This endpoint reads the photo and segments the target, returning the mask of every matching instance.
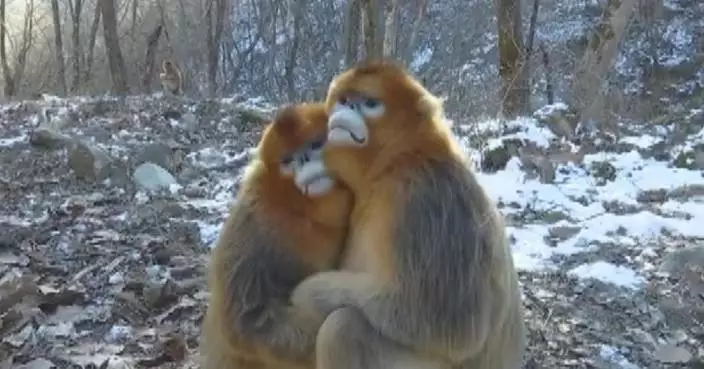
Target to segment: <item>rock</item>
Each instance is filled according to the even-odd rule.
[[[546,184],[554,183],[555,177],[555,165],[549,158],[541,153],[537,148],[521,147],[519,150],[519,157],[523,166],[523,169],[530,174],[537,173],[540,182]]]
[[[540,182],[544,184],[550,184],[554,183],[555,179],[555,167],[552,161],[545,157],[540,157],[540,160],[536,164],[538,170]]]
[[[693,163],[694,169],[703,170],[704,170],[704,151],[700,151],[702,152],[696,152],[694,155]]]
[[[29,143],[34,146],[53,150],[65,147],[71,142],[72,138],[53,130],[47,126],[41,125],[31,132],[29,139]]]
[[[159,309],[175,303],[178,299],[179,295],[178,296],[179,289],[177,284],[172,279],[167,279],[164,283],[156,282],[150,282],[146,285],[145,285],[142,293],[145,301],[149,307]]]
[[[678,168],[688,169],[693,170],[704,170],[704,144],[696,144],[692,150],[684,151],[679,153],[675,158],[673,162],[673,165]]]
[[[74,141],[69,150],[68,157],[68,163],[70,167],[79,178],[92,181],[99,181],[105,179],[109,174],[109,167],[113,160],[106,152],[99,148],[90,145],[81,141]]]
[[[664,203],[667,199],[667,191],[664,189],[657,189],[653,190],[648,190],[639,192],[635,200],[642,203]]]
[[[142,164],[136,168],[133,174],[133,180],[138,188],[149,191],[157,191],[161,189],[169,189],[174,185],[178,185],[178,183],[174,176],[165,169],[156,164],[149,162]]]
[[[623,203],[616,200],[610,201],[603,201],[602,204],[606,212],[612,213],[618,215],[634,214],[642,210],[638,206],[630,204]]]
[[[60,133],[60,130],[66,126],[68,122],[67,119],[63,119],[63,117],[57,116],[49,109],[43,109],[39,119],[40,119],[40,124],[31,132],[29,140],[30,144],[34,146],[50,149],[56,149],[63,148],[72,141],[71,137]]]
[[[704,246],[693,246],[684,248],[671,252],[663,257],[663,261],[660,267],[660,270],[667,273],[674,274],[684,273],[688,268],[693,267],[704,268]]]
[[[267,117],[259,111],[252,109],[240,109],[238,112],[237,117],[240,123],[240,127],[248,127],[261,126],[267,121]]]
[[[162,117],[166,120],[179,120],[182,116],[181,112],[180,112],[176,110],[168,110],[162,113]]]
[[[655,359],[662,363],[684,363],[688,362],[692,359],[692,355],[687,349],[680,347],[673,343],[669,343],[656,348],[654,355]]]
[[[598,180],[598,185],[605,185],[606,182],[615,180],[617,172],[616,168],[608,162],[595,162],[591,164],[590,170],[590,174]]]
[[[135,165],[140,165],[147,162],[151,162],[168,170],[175,170],[174,150],[169,145],[159,142],[157,143],[147,144],[135,158]]]
[[[670,199],[675,199],[688,200],[694,197],[704,196],[704,185],[698,184],[694,184],[690,185],[685,185],[674,189],[669,192],[667,196]]]
[[[644,158],[652,158],[658,161],[670,161],[670,156],[668,144],[664,140],[656,143],[652,145],[646,149],[640,149],[638,150]]]
[[[576,130],[578,116],[567,105],[561,104],[554,104],[543,107],[534,113],[534,117],[540,122],[548,126],[548,127],[556,136],[565,137],[569,139],[573,138]]]
[[[196,128],[198,125],[198,119],[196,115],[190,112],[186,112],[181,118],[181,122],[187,126],[191,128]]]
[[[566,240],[570,238],[579,232],[582,228],[575,226],[555,226],[548,229],[548,237],[555,240],[562,241]]]
[[[510,157],[518,156],[518,149],[524,145],[522,141],[515,139],[504,139],[499,146],[487,150],[483,153],[481,167],[482,171],[490,173],[502,170],[506,167],[507,162],[512,158]]]
[[[38,358],[24,364],[15,366],[15,369],[49,369],[56,368],[56,365],[52,362],[43,358]]]

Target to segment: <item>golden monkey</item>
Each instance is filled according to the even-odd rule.
[[[162,62],[162,71],[159,76],[164,91],[170,94],[175,95],[182,95],[182,74],[179,68],[171,61],[172,60],[167,59]]]
[[[292,294],[293,304],[327,317],[317,337],[316,364],[317,369],[445,368],[462,369],[519,369],[521,365],[526,342],[519,285],[502,218],[468,166],[468,160],[456,143],[449,128],[441,119],[443,114],[441,102],[401,68],[388,62],[368,62],[359,64],[335,78],[329,88],[326,103],[329,116],[327,141],[323,149],[322,161],[331,174],[350,188],[356,198],[350,219],[349,236],[340,271],[325,271],[306,278]]]
[[[210,301],[204,322],[201,347],[205,369],[314,368],[314,342],[323,317],[298,310],[290,304],[290,293],[299,282],[312,273],[333,268],[338,264],[347,234],[348,217],[352,206],[352,193],[327,176],[321,163],[306,164],[309,160],[319,158],[326,135],[327,116],[322,102],[285,107],[265,129],[256,156],[248,166],[235,204],[231,210],[212,255],[209,270]],[[294,175],[300,170],[306,171],[305,182],[294,183]]]

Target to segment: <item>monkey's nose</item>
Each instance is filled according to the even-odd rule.
[[[308,153],[304,153],[298,157],[298,161],[300,165],[307,163],[309,160],[309,155]]]

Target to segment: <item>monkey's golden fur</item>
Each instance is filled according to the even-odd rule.
[[[201,345],[204,369],[246,369],[261,368],[274,369],[313,368],[315,340],[322,318],[296,309],[289,302],[290,293],[299,282],[312,273],[335,267],[339,261],[347,230],[348,218],[352,203],[351,192],[335,183],[328,193],[317,197],[306,197],[296,186],[291,176],[283,174],[280,167],[283,158],[319,137],[325,138],[327,117],[323,104],[310,103],[286,108],[266,127],[258,147],[258,153],[248,167],[235,204],[232,208],[213,251],[209,268],[210,301],[204,322]]]
[[[442,103],[402,69],[388,62],[365,62],[341,74],[331,83],[326,102],[329,118],[329,135],[323,151],[323,160],[328,170],[354,192],[355,203],[350,219],[350,232],[341,271],[322,272],[309,277],[296,288],[292,297],[293,303],[327,317],[317,337],[316,360],[317,369],[445,368],[450,369],[519,369],[525,347],[525,333],[518,280],[506,237],[502,218],[468,167],[468,160],[456,143],[448,126],[442,122]],[[364,117],[362,131],[367,137],[355,137],[352,131],[342,145],[333,143],[334,113],[345,110],[361,112],[375,110]]]
[[[172,94],[177,96],[182,94],[182,74],[180,69],[176,66],[174,62],[169,59],[162,60],[162,71],[159,76],[162,86],[165,92]]]

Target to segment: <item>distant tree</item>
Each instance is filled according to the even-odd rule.
[[[34,43],[34,0],[27,0],[25,4],[25,13],[23,25],[21,42],[17,47],[14,68],[10,67],[7,49],[8,27],[5,27],[6,23],[6,0],[0,0],[0,56],[4,79],[3,91],[6,98],[10,99],[16,96],[18,87],[24,76],[28,54]]]
[[[225,15],[229,8],[229,4],[228,0],[209,0],[206,9],[206,29],[207,33],[206,37],[207,55],[207,64],[208,94],[212,97],[216,96],[218,88],[217,77],[217,73],[220,56],[220,47],[224,25]]]
[[[344,40],[343,44],[344,48],[344,63],[345,67],[349,67],[358,60],[359,37],[361,21],[361,0],[348,0],[347,2],[344,20]]]
[[[395,58],[398,56],[398,33],[400,25],[400,0],[390,0],[388,3],[388,10],[386,16],[383,47],[383,55]]]
[[[100,0],[101,11],[103,20],[103,32],[105,45],[107,52],[108,63],[113,84],[113,92],[121,95],[129,92],[126,69],[119,41],[117,30],[117,20],[114,0]]]
[[[66,74],[64,55],[64,51],[61,27],[61,18],[58,0],[51,0],[52,17],[54,29],[55,55],[58,69],[57,77],[61,95],[66,97],[67,93]]]
[[[73,73],[70,91],[76,92],[80,83],[82,62],[82,56],[83,52],[81,42],[81,15],[83,7],[83,0],[68,0],[68,1],[72,23],[72,49],[73,53],[72,57]]]
[[[364,19],[364,41],[366,58],[378,58],[383,56],[384,36],[384,1],[380,0],[362,0]]]
[[[305,10],[307,6],[307,0],[294,0],[290,9],[293,18],[292,27],[293,27],[288,56],[285,67],[285,73],[287,96],[289,101],[295,101],[299,96],[298,90],[296,89],[295,78],[295,71],[300,49],[301,42],[303,42],[302,35],[304,28],[304,17],[306,13]]]
[[[500,80],[500,90],[501,112],[505,117],[510,119],[520,115],[528,113],[530,92],[528,82],[527,68],[524,67],[526,56],[524,52],[521,16],[521,0],[496,0],[495,4],[497,15],[498,39],[498,69]]]
[[[405,52],[403,56],[403,60],[409,64],[412,60],[414,51],[417,45],[418,35],[422,24],[425,18],[427,11],[428,4],[428,0],[420,0],[418,3],[416,17],[413,23]]]
[[[86,66],[84,71],[83,82],[88,83],[92,78],[92,71],[94,62],[95,50],[95,46],[100,23],[102,14],[100,2],[94,7],[94,13],[89,35],[88,48],[88,53],[86,57]]]
[[[527,73],[524,63],[526,59],[523,46],[523,26],[521,22],[521,0],[496,0],[496,24],[498,28],[499,54],[499,76],[500,80],[499,97],[501,101],[501,112],[505,117],[510,119],[528,112],[529,108],[528,104],[530,96]]]
[[[603,10],[602,15],[589,41],[583,56],[576,69],[574,82],[570,89],[569,102],[576,111],[580,119],[591,119],[597,111],[603,107],[603,102],[599,98],[601,92],[607,81],[607,75],[612,69],[619,51],[619,46],[627,27],[629,21],[634,11],[636,0],[608,0]]]

